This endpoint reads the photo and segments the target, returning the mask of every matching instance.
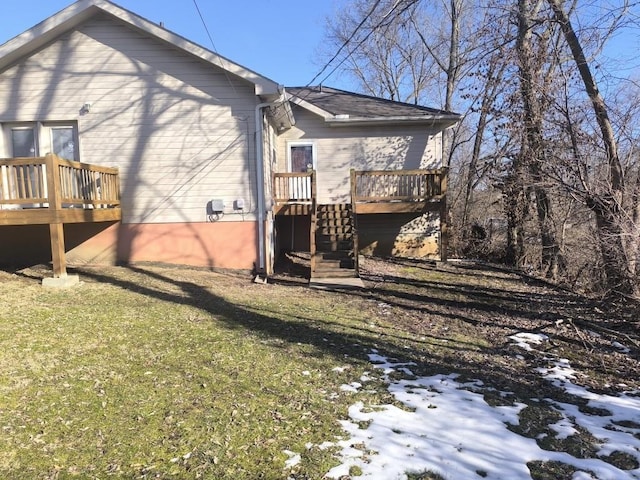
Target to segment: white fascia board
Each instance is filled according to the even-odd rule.
[[[447,128],[454,125],[460,121],[460,116],[456,115],[437,114],[426,117],[422,116],[418,117],[412,116],[382,117],[354,117],[342,118],[336,117],[325,119],[326,123],[333,127],[361,125],[379,125],[402,124],[413,124],[438,125]]]
[[[0,70],[13,63],[22,57],[54,40],[56,37],[77,26],[99,12],[105,12],[140,31],[165,42],[219,68],[223,69],[255,85],[255,94],[266,97],[279,95],[282,87],[274,81],[223,57],[164,28],[110,2],[105,0],[80,0],[57,13],[30,29],[10,40],[0,47]]]
[[[0,70],[12,64],[23,56],[42,47],[66,31],[71,29],[81,23],[95,14],[98,9],[85,0],[82,0],[69,6],[24,32],[9,40],[0,47]]]
[[[286,94],[289,101],[327,120],[333,119],[335,115],[310,103],[309,102],[291,94]]]

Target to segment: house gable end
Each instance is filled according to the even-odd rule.
[[[256,205],[254,147],[250,130],[257,101],[252,84],[137,30],[107,14],[93,16],[0,73],[0,131],[9,132],[12,127],[49,125],[55,122],[76,125],[79,159],[84,162],[120,167],[121,176],[123,223],[207,222],[207,203],[214,197],[223,199],[228,206],[236,198],[244,198],[249,206]],[[0,144],[4,156],[12,156],[11,146],[5,138],[6,145]],[[44,155],[49,147],[39,144],[37,149]],[[248,220],[255,211],[252,206],[245,213]],[[225,221],[241,218],[228,215]]]
[[[278,97],[281,88],[277,83],[217,54],[106,0],[80,0],[19,35],[0,46],[0,72],[19,62],[21,58],[27,56],[50,43],[63,34],[77,27],[92,17],[101,13],[109,15],[115,19],[142,33],[165,43],[192,56],[226,71],[253,84],[255,94],[269,100]]]
[[[146,97],[153,98],[159,94],[169,95],[176,100],[191,100],[229,108],[237,116],[252,116],[256,101],[253,84],[224,70],[146,34],[107,14],[99,13],[57,37],[49,43],[23,57],[0,73],[0,85],[12,94],[5,107],[1,113],[0,121],[57,119],[61,116],[68,118],[78,116],[80,107],[86,103],[94,103],[94,107],[106,107],[105,100],[112,105],[123,103],[133,108]],[[74,106],[64,109],[63,104],[72,102]],[[160,108],[161,102],[154,109]]]

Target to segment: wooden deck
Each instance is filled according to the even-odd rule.
[[[0,159],[0,225],[18,225],[110,221],[121,220],[118,169],[105,167],[64,160],[52,154],[45,157],[6,159]]]
[[[349,212],[348,224],[338,225],[334,219],[324,220],[319,212],[315,172],[295,173],[274,173],[273,184],[274,213],[279,216],[288,215],[311,216],[310,226],[311,276],[320,269],[319,262],[330,254],[334,256],[342,244],[347,245],[342,250],[349,251],[357,277],[359,247],[358,216],[365,214],[397,214],[408,213],[419,215],[428,211],[438,211],[440,216],[440,259],[446,261],[448,248],[446,214],[446,201],[448,169],[439,169],[355,171],[351,169],[349,200],[344,203],[344,210]],[[326,252],[318,245],[318,241],[332,242],[332,251]],[[321,205],[323,209],[337,205]]]
[[[119,174],[117,169],[61,159],[52,153],[44,157],[0,159],[0,225],[21,225],[48,224],[50,228],[54,277],[66,276],[66,268],[63,224],[68,223],[96,222],[121,221]]]
[[[374,213],[417,213],[425,211],[428,204],[440,203],[444,201],[446,195],[448,174],[446,168],[425,170],[387,171],[383,170],[373,171],[351,171],[351,195],[355,210],[357,214]]]
[[[426,211],[428,207],[443,203],[446,197],[448,172],[446,168],[426,170],[399,170],[351,171],[350,180],[351,189],[350,196],[356,214],[393,213],[418,213]],[[313,187],[315,175],[313,171],[306,173],[276,173],[273,180],[274,196],[274,213],[282,215],[308,215],[316,192]]]

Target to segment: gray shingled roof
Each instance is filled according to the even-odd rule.
[[[324,86],[319,87],[287,87],[285,91],[335,116],[340,115],[347,115],[354,118],[369,119],[398,118],[405,117],[409,118],[431,120],[444,117],[449,120],[459,120],[459,115],[455,113],[427,107],[388,100],[380,98],[355,93]]]

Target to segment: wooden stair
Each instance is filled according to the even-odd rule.
[[[317,278],[358,277],[357,262],[357,237],[355,219],[351,204],[321,204],[317,205],[312,217],[312,245],[311,278]]]

